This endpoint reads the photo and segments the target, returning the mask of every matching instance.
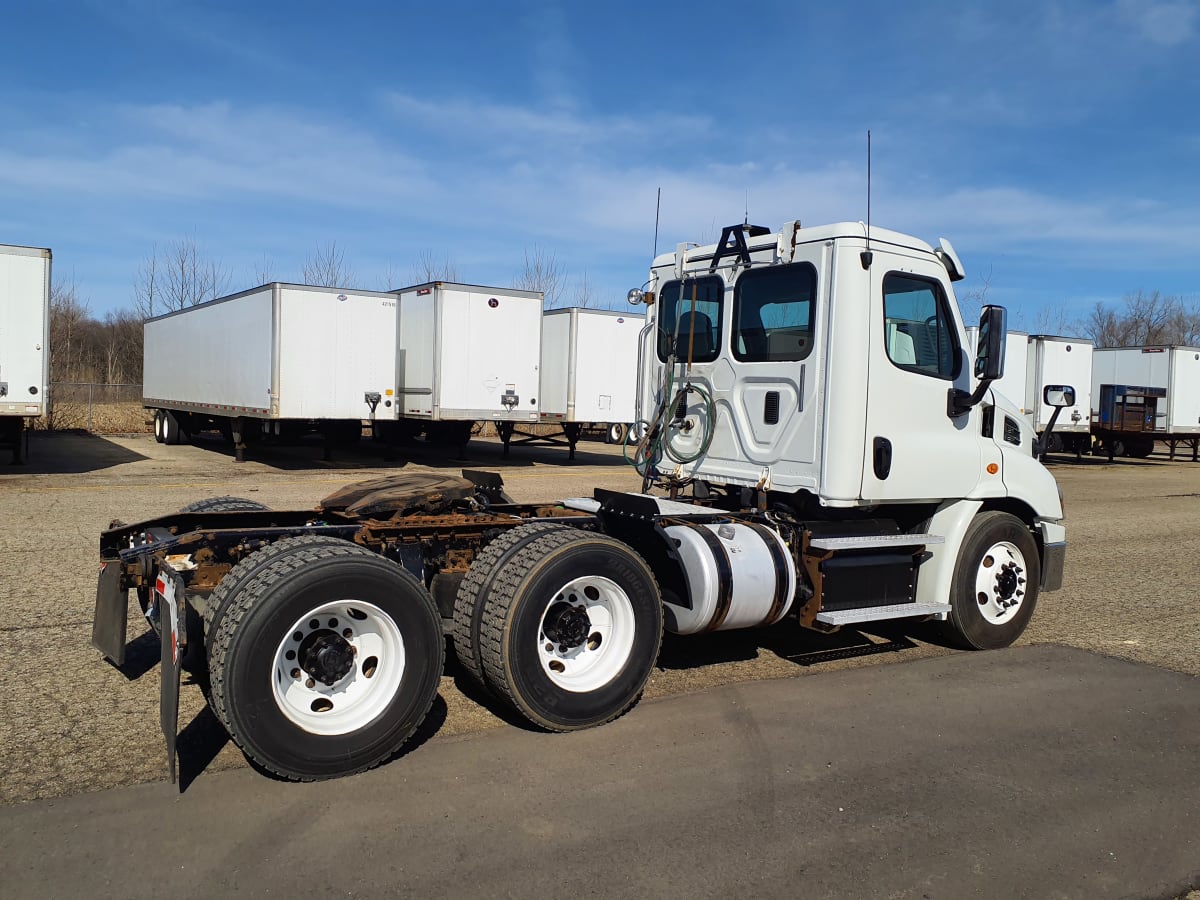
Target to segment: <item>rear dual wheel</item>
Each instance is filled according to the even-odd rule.
[[[314,780],[370,769],[395,753],[420,725],[434,700],[443,666],[444,644],[436,605],[422,584],[399,565],[345,540],[299,538],[281,541],[244,559],[228,575],[236,585],[214,610],[209,638],[210,696],[214,712],[244,753],[264,768],[291,780]]]
[[[526,525],[497,540],[506,542],[493,554],[481,553],[456,600],[454,643],[464,666],[531,723],[551,731],[570,731],[598,725],[619,717],[637,702],[652,671],[662,641],[663,614],[657,585],[646,563],[627,546],[608,537],[561,526]]]

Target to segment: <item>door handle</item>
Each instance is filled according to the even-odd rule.
[[[882,481],[888,479],[892,462],[892,446],[889,439],[882,437],[875,437],[873,443],[873,467],[876,478]]]

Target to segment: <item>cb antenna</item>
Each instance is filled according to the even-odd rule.
[[[749,192],[747,187],[745,190],[745,205],[744,226],[748,226],[748,198]]]
[[[866,239],[865,249],[860,256],[861,263],[864,270],[869,270],[873,259],[873,255],[870,249],[871,178],[871,133],[868,128],[867,135],[867,206]]]
[[[659,219],[661,204],[661,186],[657,189],[656,212],[655,228],[654,237],[654,246],[652,260],[657,257],[657,246],[659,227]]]

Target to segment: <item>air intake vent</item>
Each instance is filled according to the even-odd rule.
[[[779,420],[780,396],[779,391],[770,391],[765,394],[763,418],[766,424],[777,424]]]
[[[1010,417],[1006,416],[1004,423],[1004,440],[1019,447],[1021,443],[1021,437],[1018,423]]]
[[[684,393],[680,395],[675,411],[675,419],[682,419],[686,417],[687,413],[687,395],[685,391]]]

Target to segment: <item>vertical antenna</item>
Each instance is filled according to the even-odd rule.
[[[864,270],[869,269],[872,263],[873,255],[870,249],[871,188],[871,133],[868,129],[867,134],[867,210],[866,233],[866,248],[860,255],[861,263]]]
[[[749,193],[748,186],[745,190],[745,207],[744,226],[748,226],[748,197]]]
[[[657,189],[656,212],[655,228],[654,237],[654,248],[652,257],[652,261],[657,255],[657,244],[659,228],[659,219],[661,204],[661,186]]]

